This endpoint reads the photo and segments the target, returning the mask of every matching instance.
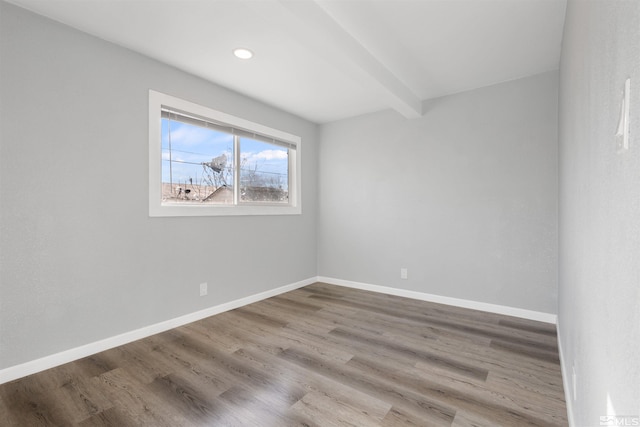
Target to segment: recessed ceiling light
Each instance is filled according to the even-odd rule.
[[[248,49],[244,48],[237,48],[233,50],[234,55],[238,58],[243,59],[248,59],[252,58],[253,54],[253,52]]]

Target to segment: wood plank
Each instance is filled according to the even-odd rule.
[[[548,324],[372,292],[316,283],[30,376],[0,386],[0,424],[10,426],[40,425],[117,426],[184,426],[207,425],[234,426],[422,426],[489,427],[500,426],[567,426],[567,421],[555,328]]]

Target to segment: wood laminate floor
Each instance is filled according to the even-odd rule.
[[[0,425],[155,426],[444,426],[567,426],[567,420],[555,329],[554,325],[318,283],[54,368],[0,386]]]

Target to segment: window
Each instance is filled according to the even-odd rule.
[[[149,216],[267,215],[276,214],[301,214],[300,194],[300,138],[296,136],[151,90],[149,96]]]

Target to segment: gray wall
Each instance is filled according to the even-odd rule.
[[[551,313],[557,313],[557,71],[433,100],[428,104],[423,119],[408,120],[391,111],[372,114],[321,126],[319,198],[319,274],[323,276]],[[400,267],[408,268],[408,280],[400,280]]]
[[[317,274],[316,235],[317,127],[313,124],[134,53],[0,1],[0,100],[0,369],[239,298],[312,277]],[[303,216],[172,218],[148,218],[148,95],[151,88],[303,137]],[[199,297],[198,284],[209,282],[209,296]]]
[[[572,408],[576,426],[600,425],[599,417],[607,414],[640,416],[640,121],[640,1],[586,1],[568,1],[561,61],[560,108],[560,265],[559,326],[565,366],[570,378],[573,366],[576,373],[577,394],[570,389],[569,403]],[[617,154],[615,133],[617,128],[624,80],[631,76],[631,116],[630,149],[626,153]]]

